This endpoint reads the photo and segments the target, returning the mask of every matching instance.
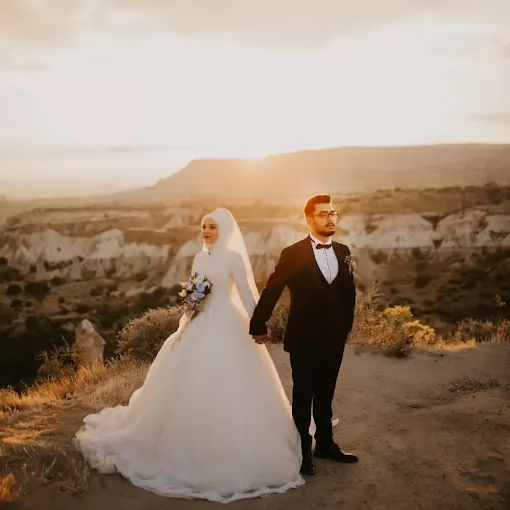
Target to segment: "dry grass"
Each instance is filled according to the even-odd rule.
[[[13,413],[36,409],[44,405],[59,403],[66,399],[74,399],[85,405],[93,408],[100,407],[126,400],[133,391],[140,386],[148,368],[148,364],[129,358],[122,357],[103,364],[98,362],[80,367],[72,374],[57,378],[48,379],[38,383],[19,394],[11,389],[0,389],[0,419],[7,417]]]
[[[9,472],[6,476],[0,477],[0,507],[6,504],[11,503],[17,500],[21,497],[21,488],[18,482],[13,474]]]
[[[63,449],[61,445],[44,446],[22,445],[14,445],[2,450],[2,471],[10,470],[4,477],[0,476],[0,505],[13,502],[21,498],[30,490],[30,486],[34,484],[49,485],[56,482],[60,484],[60,491],[76,495],[81,495],[88,492],[93,481],[94,473],[92,469],[78,452],[67,448]]]

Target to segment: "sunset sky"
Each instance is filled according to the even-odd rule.
[[[23,177],[73,188],[79,181],[94,186],[124,187],[151,183],[195,157],[256,157],[276,152],[347,145],[391,145],[445,142],[510,142],[510,1],[504,0],[123,0],[0,0],[0,183],[12,184]],[[116,145],[117,149],[105,151],[99,148]],[[128,177],[117,181],[124,171]]]

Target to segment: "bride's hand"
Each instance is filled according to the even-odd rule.
[[[252,337],[255,341],[255,343],[259,344],[263,344],[267,343],[268,340],[267,335],[253,335]]]

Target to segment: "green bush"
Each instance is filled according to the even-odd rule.
[[[166,339],[178,329],[179,322],[184,310],[180,305],[170,307],[151,309],[139,318],[132,319],[117,335],[117,345],[116,354],[129,355],[144,361],[152,361],[155,357]]]

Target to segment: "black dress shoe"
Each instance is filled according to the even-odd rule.
[[[358,462],[359,458],[355,455],[350,453],[342,452],[338,445],[334,444],[327,446],[329,447],[316,446],[314,454],[316,458],[321,458],[343,463],[353,463]]]
[[[301,466],[300,473],[304,475],[311,476],[315,475],[315,468],[311,454],[307,454],[309,455],[304,455],[303,458]]]

